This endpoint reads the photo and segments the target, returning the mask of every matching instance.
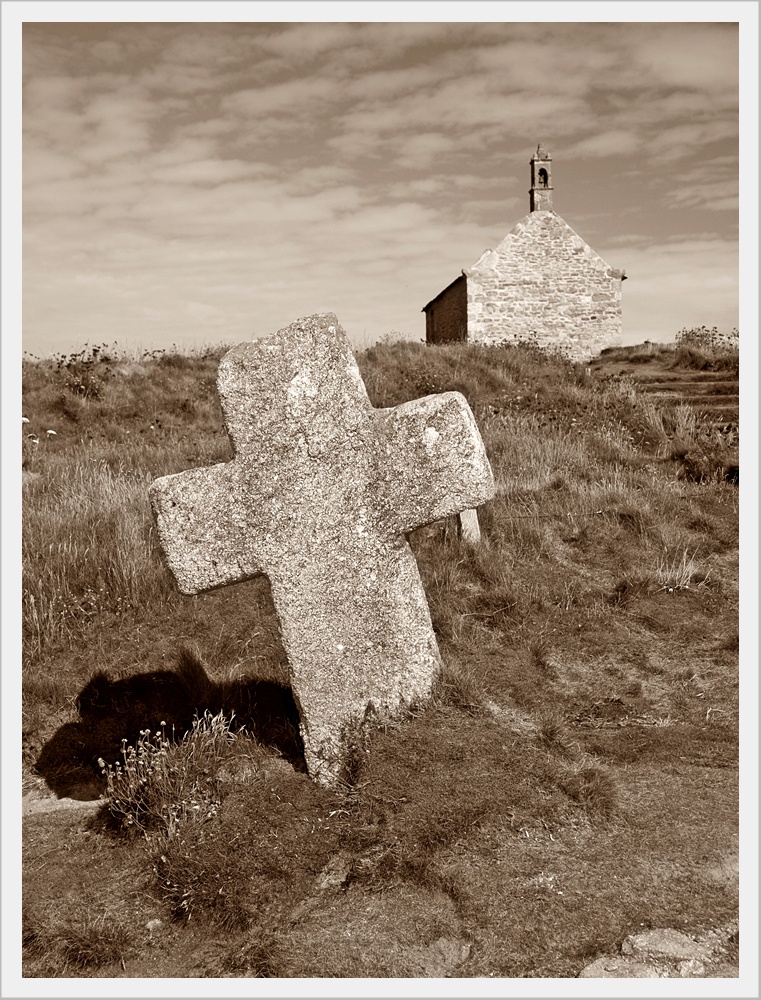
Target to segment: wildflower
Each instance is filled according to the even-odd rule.
[[[48,429],[47,431],[46,429],[46,436],[50,437],[51,436],[57,436],[57,432],[56,431],[52,429]]]
[[[29,418],[22,416],[22,423],[29,423]]]

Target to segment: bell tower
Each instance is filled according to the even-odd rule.
[[[552,157],[550,153],[546,151],[540,141],[535,153],[530,160],[531,169],[530,212],[541,211],[553,211],[552,198],[552,179],[551,175]]]

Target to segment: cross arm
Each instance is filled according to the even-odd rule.
[[[379,504],[384,519],[395,530],[402,533],[484,503],[494,496],[494,478],[481,436],[469,405],[461,392],[448,392],[417,399],[391,409],[376,411],[378,458],[385,468],[380,487]]]
[[[247,578],[265,572],[262,558],[256,551],[252,538],[256,536],[250,506],[240,485],[240,471],[235,462],[205,468],[199,468],[154,480],[149,491],[149,497],[167,563],[182,593],[193,594]]]

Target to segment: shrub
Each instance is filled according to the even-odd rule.
[[[115,359],[114,354],[104,345],[85,346],[81,351],[66,355],[58,355],[53,358],[54,371],[62,377],[65,388],[72,394],[82,399],[99,399],[103,396],[104,382],[113,375],[112,364]]]
[[[736,351],[739,346],[739,332],[736,328],[728,333],[724,332],[720,333],[716,327],[710,329],[704,326],[699,328],[682,329],[675,337],[677,345],[702,349]]]
[[[674,355],[671,363],[673,367],[683,367],[700,370],[711,370],[728,371],[738,375],[739,369],[739,334],[736,329],[729,333],[721,333],[715,328],[702,328],[684,329],[677,334]]]

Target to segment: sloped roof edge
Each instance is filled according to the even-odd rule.
[[[440,298],[456,284],[467,276],[464,270],[456,278],[424,306],[421,311],[424,312]]]
[[[462,273],[466,273],[473,269],[478,267],[488,254],[509,254],[509,243],[504,249],[500,249],[514,236],[531,228],[544,218],[551,215],[559,223],[566,228],[573,237],[578,240],[584,253],[598,259],[605,267],[611,277],[619,277],[624,281],[626,277],[625,271],[611,267],[604,258],[592,248],[586,242],[559,214],[553,211],[536,211],[530,213],[519,221],[515,225],[500,242],[494,250],[486,250],[472,267]]]

